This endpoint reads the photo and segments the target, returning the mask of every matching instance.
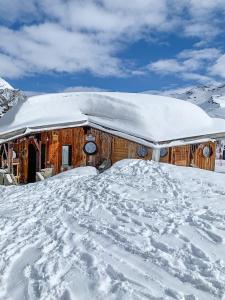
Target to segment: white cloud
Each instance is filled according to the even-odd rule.
[[[119,60],[113,56],[114,47],[110,45],[105,45],[98,42],[94,37],[84,35],[78,32],[72,32],[59,25],[50,23],[41,24],[33,26],[25,27],[18,32],[4,28],[0,28],[0,48],[8,59],[12,58],[13,62],[16,64],[23,62],[23,69],[21,70],[21,74],[15,71],[15,75],[24,75],[24,67],[27,73],[44,72],[54,71],[61,72],[78,72],[87,70],[101,76],[106,75],[121,75],[122,71]]]
[[[65,89],[64,88],[64,92],[105,92],[108,90],[96,87],[86,86],[76,86],[74,87],[69,87]]]
[[[218,49],[214,48],[207,48],[198,50],[193,50],[187,49],[189,50],[183,50],[183,51],[179,53],[178,57],[181,58],[186,58],[198,60],[212,60],[217,58],[220,56],[220,52]]]
[[[4,54],[0,53],[0,73],[3,76],[10,78],[17,78],[25,75],[25,67],[24,63],[19,60],[15,60],[11,58],[11,57]]]
[[[217,58],[220,57],[221,53],[218,49],[212,48],[205,48],[207,49],[193,50],[188,49],[179,53],[176,58],[170,59],[166,59],[160,60],[150,63],[147,67],[148,70],[164,75],[173,74],[181,78],[190,80],[194,80],[200,82],[216,82],[210,75],[209,69]]]
[[[172,73],[176,73],[181,72],[185,70],[185,67],[180,62],[175,59],[163,59],[152,63],[149,65],[149,69],[152,71],[163,74]]]
[[[211,69],[211,74],[214,75],[220,76],[221,78],[225,78],[225,54],[224,54],[220,56]]]
[[[118,0],[12,0],[1,0],[0,11],[1,19],[5,26],[0,27],[0,49],[2,66],[0,66],[0,75],[11,77],[17,77],[36,72],[65,72],[72,73],[86,71],[102,76],[123,76],[127,74],[135,75],[139,72],[131,66],[127,66],[127,62],[119,57],[120,50],[141,38],[153,41],[152,37],[156,34],[162,32],[172,32],[189,36],[199,37],[200,44],[202,39],[206,42],[221,32],[220,25],[216,19],[211,17],[219,10],[225,11],[225,0],[207,0],[203,1],[195,0],[156,0],[133,0],[129,2]],[[181,57],[176,60],[164,60],[151,66],[156,70],[162,68],[169,70],[171,66],[179,73],[189,69],[193,71],[199,67],[200,60],[195,58],[186,59],[186,64]],[[11,27],[12,24],[20,24],[18,28]],[[9,66],[9,73],[6,66]]]
[[[219,83],[212,78],[212,77],[190,72],[189,73],[184,72],[183,74],[182,72],[182,78],[190,80],[199,81],[197,82],[205,83],[215,84]]]

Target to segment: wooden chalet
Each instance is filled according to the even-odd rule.
[[[225,128],[225,121],[211,118],[199,108],[187,102],[153,95],[149,95],[114,93],[71,93],[69,94],[55,94],[32,97],[9,111],[0,121],[0,166],[15,176],[19,183],[27,183],[36,181],[36,172],[50,167],[55,174],[73,168],[81,166],[94,166],[101,171],[107,168],[119,160],[130,158],[158,161],[183,166],[190,166],[214,171],[216,150],[216,140],[224,136]]]

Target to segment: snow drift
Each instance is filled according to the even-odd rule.
[[[138,138],[152,142],[157,142],[216,133],[221,132],[225,132],[225,121],[218,119],[212,119],[199,107],[187,102],[167,97],[130,93],[111,93],[88,92],[84,93],[75,93],[51,94],[32,97],[16,106],[0,120],[0,138],[3,139],[18,135],[23,135],[30,132],[40,131],[52,128],[59,128],[64,127],[90,125],[94,127],[98,127],[131,136],[133,139]]]
[[[225,299],[225,253],[224,249],[225,233],[225,220],[224,216],[225,202],[225,175],[196,169],[155,163],[151,161],[127,160],[116,164],[108,171],[98,175],[90,169],[90,176],[82,176],[89,171],[81,172],[82,177],[73,176],[57,177],[41,182],[24,186],[0,187],[0,300],[26,300],[27,299],[56,300],[118,299],[122,300],[153,299],[171,299],[196,300]]]

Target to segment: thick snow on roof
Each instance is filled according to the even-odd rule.
[[[87,92],[77,93],[45,94],[47,95],[34,96],[14,107],[0,120],[0,139],[4,139],[10,135],[16,136],[26,132],[39,131],[49,128],[54,128],[87,125],[102,127],[131,136],[153,142],[165,141],[221,132],[225,132],[225,121],[223,120],[210,118],[202,109],[195,105],[188,102],[163,96],[131,93]]]
[[[13,90],[13,88],[10,84],[0,77],[0,90],[3,89],[9,89]]]

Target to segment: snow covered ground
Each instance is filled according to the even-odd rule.
[[[97,175],[92,169],[82,172],[70,172],[65,176],[59,176],[39,183],[14,187],[0,187],[0,300],[37,299],[50,300],[56,299],[65,300],[80,299],[84,300],[95,299],[173,299],[194,300],[225,299],[225,175],[192,168],[179,167],[147,161],[135,160],[125,160],[116,164],[107,172]]]

